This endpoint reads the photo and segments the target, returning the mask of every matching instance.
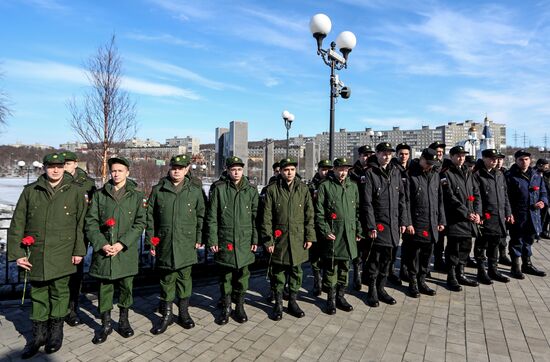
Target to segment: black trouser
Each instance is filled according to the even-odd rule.
[[[550,222],[550,208],[546,207],[544,207],[541,211],[542,228],[542,232],[546,232],[547,233],[549,232]]]
[[[392,273],[395,267],[395,263],[397,259],[397,255],[399,251],[399,246],[396,246],[392,248],[392,253],[390,267],[389,272]]]
[[[449,269],[458,265],[466,265],[467,260],[470,254],[472,247],[472,237],[461,237],[447,236],[447,244],[445,250],[445,256],[447,265]]]
[[[81,287],[84,274],[84,259],[77,265],[77,270],[75,274],[70,275],[69,282],[69,288],[70,294],[69,301],[75,303],[75,305],[78,305],[79,299],[81,292]]]
[[[419,242],[412,239],[408,239],[403,241],[402,248],[405,244],[408,251],[407,265],[408,270],[410,279],[413,280],[418,279],[425,278],[429,271],[429,264],[433,250],[434,243],[426,242]]]
[[[444,252],[445,248],[445,236],[444,232],[439,232],[439,235],[437,240],[433,248],[433,252],[435,260],[442,259],[443,259]]]
[[[484,260],[486,255],[488,262],[488,264],[491,265],[498,262],[498,258],[499,246],[501,242],[501,236],[497,235],[490,235],[484,234],[480,237],[476,238],[475,242],[474,251],[474,256],[478,262]]]
[[[367,262],[368,279],[371,281],[378,279],[387,278],[392,256],[392,251],[393,247],[389,246],[372,245],[369,256]]]

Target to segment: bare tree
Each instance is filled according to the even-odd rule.
[[[6,125],[8,116],[12,115],[10,108],[8,106],[9,101],[8,97],[6,93],[0,89],[0,126]],[[0,73],[0,79],[2,79],[3,75],[4,74]]]
[[[98,48],[97,52],[85,64],[87,77],[91,84],[91,90],[84,95],[82,103],[78,104],[75,98],[68,102],[68,107],[71,114],[71,127],[89,146],[99,163],[103,182],[107,181],[107,159],[115,152],[114,145],[134,136],[137,128],[135,104],[130,98],[127,92],[121,89],[122,73],[122,62],[115,41],[114,34],[109,43]]]

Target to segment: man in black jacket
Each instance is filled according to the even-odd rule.
[[[507,234],[501,238],[498,247],[498,263],[507,266],[511,266],[512,264],[511,260],[508,255],[508,249]],[[506,155],[499,151],[498,150],[497,159],[497,164],[496,168],[502,172],[505,176],[507,169],[503,166]]]
[[[445,236],[445,232],[440,232],[437,240],[434,246],[434,269],[438,271],[446,271],[445,261],[444,260]],[[446,144],[440,141],[436,141],[429,145],[429,148],[436,151],[437,157],[439,164],[434,165],[434,168],[439,172],[443,163],[444,159]]]
[[[543,158],[539,158],[536,163],[536,167],[538,171],[543,178],[547,193],[550,193],[550,166],[548,160]],[[550,221],[549,209],[550,208],[546,207],[542,209],[541,208],[542,229],[540,236],[541,237],[546,239],[550,239],[550,235],[549,231]]]
[[[479,229],[481,209],[481,204],[478,189],[474,182],[472,174],[464,164],[466,152],[463,146],[456,146],[450,149],[451,160],[444,160],[440,177],[443,188],[445,209],[447,225],[447,245],[445,249],[445,257],[448,270],[447,285],[453,292],[462,290],[461,285],[472,286],[479,286],[476,281],[465,276],[464,269],[468,257],[472,248],[472,237],[479,237]]]
[[[498,152],[496,149],[486,149],[482,151],[482,159],[477,161],[474,175],[474,179],[479,188],[482,204],[482,213],[481,217],[483,224],[481,237],[478,237],[475,242],[474,253],[478,270],[477,278],[480,283],[487,284],[492,284],[492,280],[508,283],[509,279],[498,271],[498,247],[502,237],[506,237],[506,223],[513,224],[513,218],[508,198],[506,181],[504,175],[500,170],[496,168],[497,164]],[[489,274],[488,275],[484,265],[485,253],[487,257]]]
[[[390,144],[384,142],[376,145],[376,155],[368,159],[370,167],[366,173],[366,180],[363,192],[363,203],[361,207],[361,218],[364,234],[368,235],[373,241],[367,262],[369,287],[367,299],[367,304],[372,307],[377,307],[380,301],[391,305],[396,303],[395,299],[390,296],[385,290],[392,250],[399,243],[400,233],[402,234],[408,224],[408,216],[404,189],[400,171],[390,162],[394,151]]]

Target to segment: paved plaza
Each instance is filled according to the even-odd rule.
[[[217,284],[204,282],[195,288],[190,311],[197,325],[194,329],[185,330],[175,323],[162,335],[154,336],[149,332],[153,323],[159,320],[159,315],[153,312],[158,304],[158,289],[136,291],[134,310],[130,313],[130,320],[136,332],[134,338],[124,339],[114,331],[105,344],[96,346],[91,343],[93,332],[99,328],[96,309],[97,301],[94,295],[87,295],[83,304],[84,324],[73,328],[66,325],[64,345],[58,353],[47,355],[41,351],[35,360],[60,361],[184,361],[189,360],[208,361],[212,360],[307,361],[424,361],[550,361],[550,278],[528,276],[524,281],[513,280],[507,284],[482,285],[478,288],[465,288],[464,292],[452,293],[445,288],[445,274],[433,273],[429,283],[437,289],[436,297],[423,296],[416,300],[405,295],[406,286],[387,289],[398,300],[396,305],[371,308],[365,304],[366,290],[350,293],[348,299],[355,309],[349,313],[338,311],[334,317],[324,314],[325,294],[317,299],[303,289],[299,296],[300,304],[306,314],[305,318],[297,319],[285,313],[282,321],[274,322],[267,317],[272,307],[264,300],[268,284],[264,274],[257,274],[251,278],[251,288],[246,297],[248,322],[241,325],[232,320],[225,326],[218,326],[214,320],[218,315],[216,304],[219,294]],[[30,306],[28,300],[22,308],[17,301],[1,301],[0,306],[0,361],[18,360],[31,327],[28,317]],[[542,239],[535,247],[534,262],[538,266],[550,271],[550,241]],[[310,289],[312,277],[305,277],[304,287]],[[118,321],[118,311],[115,307],[113,319]],[[468,273],[475,273],[474,269],[467,268]]]

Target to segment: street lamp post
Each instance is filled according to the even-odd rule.
[[[351,91],[349,87],[344,86],[344,83],[339,80],[338,75],[334,72],[347,68],[347,63],[349,54],[356,45],[356,37],[351,31],[345,31],[339,34],[335,42],[330,42],[330,49],[322,49],[322,44],[323,40],[331,30],[332,26],[330,19],[326,14],[315,14],[310,21],[310,30],[317,42],[317,54],[322,57],[325,64],[330,67],[331,71],[330,80],[330,113],[329,136],[329,159],[333,160],[334,143],[335,103],[336,97],[341,96],[345,99],[349,98]],[[335,49],[339,48],[341,55]]]
[[[375,133],[373,130],[370,130],[368,133],[369,136],[371,141],[371,146],[375,147],[374,146],[374,142],[373,141]]]
[[[22,170],[26,169],[27,172],[27,184],[29,184],[30,180],[30,173],[31,169],[34,171],[39,168],[41,168],[44,166],[38,161],[34,161],[32,164],[32,168],[30,165],[26,167],[26,162],[22,160],[20,161],[18,161],[17,164],[20,168]]]
[[[380,143],[383,135],[384,134],[380,131],[379,130],[376,134],[377,138],[378,138],[378,142]]]
[[[290,112],[286,110],[282,112],[282,116],[286,130],[286,158],[290,157],[289,156],[289,131],[295,118],[294,114],[290,113]]]

